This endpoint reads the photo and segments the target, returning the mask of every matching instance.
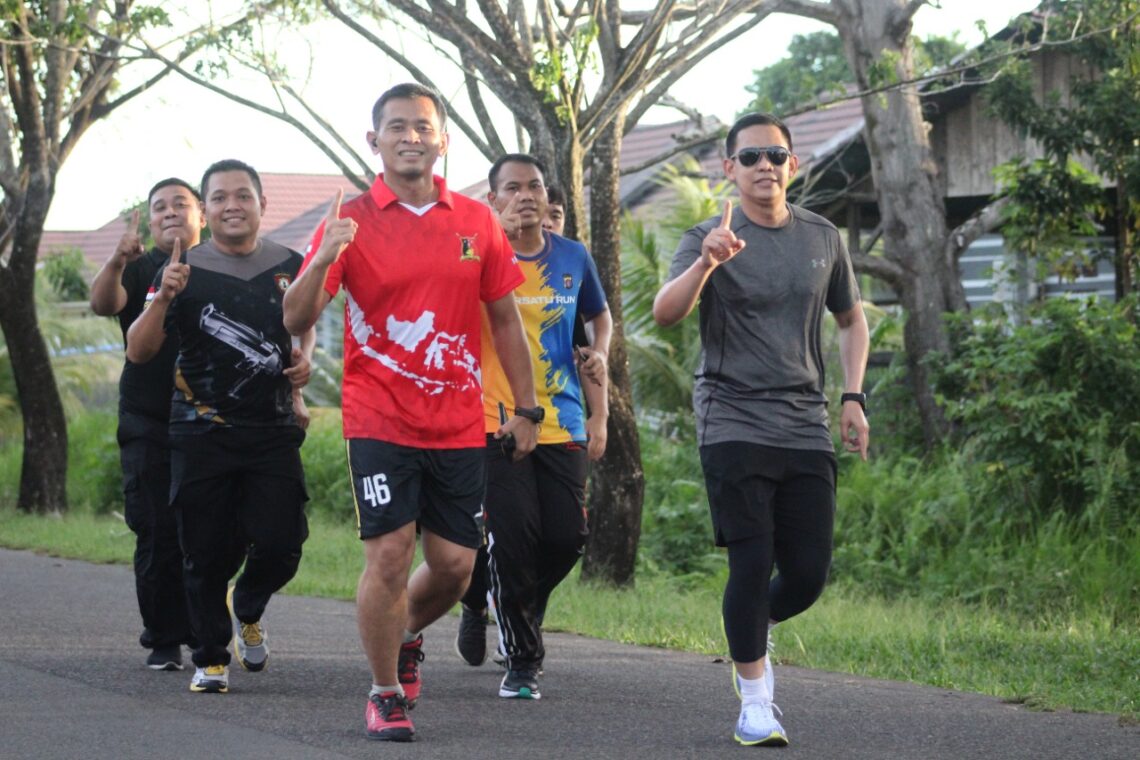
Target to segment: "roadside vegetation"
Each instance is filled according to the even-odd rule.
[[[1140,717],[1140,415],[1140,309],[1134,298],[1113,304],[1060,299],[1033,307],[1016,326],[1001,312],[971,315],[971,323],[952,327],[958,338],[950,355],[934,357],[939,398],[954,431],[940,449],[922,456],[921,430],[900,363],[877,368],[869,378],[873,451],[868,464],[841,454],[834,562],[829,590],[809,612],[776,628],[776,662],[985,693],[1037,708],[1111,712],[1133,721]],[[645,315],[684,221],[677,212],[672,229],[645,221],[628,223],[625,268],[627,330],[641,430],[646,493],[636,585],[625,591],[568,581],[557,590],[546,622],[550,629],[725,657],[718,610],[726,572],[724,554],[714,550],[688,400],[696,336],[692,325],[661,333]],[[129,563],[134,539],[123,523],[116,440],[115,384],[122,352],[93,349],[119,339],[113,321],[67,317],[50,297],[41,304],[52,338],[69,420],[68,515],[31,516],[14,510],[20,472],[21,434],[7,362],[0,361],[0,545],[101,562]],[[352,600],[361,563],[348,487],[338,408],[319,407],[303,449],[312,529],[299,574],[286,591]],[[889,353],[898,346],[900,326],[893,315],[872,308],[874,351]],[[698,185],[680,197],[696,220],[713,214],[721,188]],[[329,361],[327,384],[334,389],[337,368]],[[828,379],[838,384],[841,374],[834,365]]]

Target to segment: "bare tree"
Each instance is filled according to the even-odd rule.
[[[427,0],[323,0],[319,3],[290,1],[250,4],[268,20],[271,13],[291,21],[311,19],[317,5],[419,81],[448,93],[398,43],[393,30],[403,30],[423,39],[462,73],[463,86],[452,99],[452,121],[491,162],[515,143],[539,157],[567,194],[567,235],[580,236],[586,232],[614,315],[615,329],[610,361],[611,382],[609,447],[591,482],[592,530],[582,573],[620,584],[632,582],[639,537],[644,484],[621,316],[619,162],[623,135],[697,63],[780,8],[784,0],[711,0],[659,2],[646,11],[624,12],[618,0],[579,0],[570,7],[559,0],[450,2]],[[252,104],[259,110],[298,126],[314,113],[296,91],[283,91],[281,70],[270,52],[251,49],[235,39],[235,57],[272,77],[276,104]],[[339,153],[338,164],[346,175],[359,181],[366,158],[355,152],[345,158],[343,144],[333,145],[330,136],[315,140],[328,153]],[[180,73],[210,87],[209,79],[184,69]],[[496,107],[505,107],[512,118],[495,120]],[[584,192],[588,173],[591,192],[588,212]]]
[[[116,79],[125,66],[144,59],[131,53],[126,43],[141,30],[168,22],[166,15],[158,6],[138,6],[131,1],[72,3],[53,0],[3,3],[3,30],[0,34],[0,183],[0,321],[15,378],[23,424],[23,458],[17,507],[26,511],[45,512],[66,510],[67,428],[46,344],[36,315],[34,293],[37,254],[59,170],[87,128],[150,87],[169,72],[161,69],[131,89],[116,93]],[[183,60],[206,41],[192,36],[175,60]]]

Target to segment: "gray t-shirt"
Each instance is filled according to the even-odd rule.
[[[819,215],[790,204],[791,220],[782,228],[766,228],[752,223],[738,207],[733,213],[731,229],[747,246],[734,258],[716,268],[706,283],[699,300],[701,359],[695,374],[694,401],[700,445],[740,441],[792,449],[833,450],[824,391],[824,366],[820,336],[825,307],[833,313],[850,310],[861,300],[848,252],[838,229]],[[717,216],[685,232],[667,275],[670,281],[688,269],[700,256],[702,240],[722,219]]]

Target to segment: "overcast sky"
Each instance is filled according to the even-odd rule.
[[[290,126],[237,105],[171,75],[151,92],[139,97],[88,130],[62,168],[46,227],[53,230],[79,230],[100,227],[142,196],[155,181],[174,174],[196,184],[207,165],[222,158],[238,158],[265,172],[334,173],[333,163]],[[349,142],[363,146],[373,101],[387,86],[410,79],[401,69],[389,65],[352,37],[329,39],[340,31],[325,32],[312,41],[320,46],[305,94]],[[775,14],[737,41],[702,62],[673,88],[675,98],[728,122],[750,100],[745,88],[753,79],[752,72],[782,58],[791,36],[828,28],[809,19]],[[971,46],[982,41],[975,22],[982,20],[991,33],[1003,27],[1012,16],[1036,7],[1036,0],[941,0],[942,8],[924,7],[915,17],[915,33],[922,37],[959,31],[959,39]],[[484,176],[489,163],[453,129],[447,180],[452,187],[464,187]],[[677,111],[655,108],[642,123],[660,123],[681,118]],[[438,64],[420,60],[425,71],[450,73],[451,64],[441,58]],[[299,65],[308,66],[308,50],[298,50]]]

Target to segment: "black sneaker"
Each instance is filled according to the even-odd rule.
[[[500,684],[499,696],[505,698],[513,698],[539,700],[541,696],[538,686],[536,670],[527,669],[523,670],[509,669]]]
[[[487,659],[486,630],[489,623],[488,611],[484,608],[481,612],[477,612],[461,604],[461,613],[457,636],[455,642],[455,650],[461,659],[470,666],[481,666]]]
[[[183,664],[181,647],[177,645],[172,646],[160,647],[155,647],[147,658],[146,664],[149,669],[157,671],[179,671],[183,670]]]

